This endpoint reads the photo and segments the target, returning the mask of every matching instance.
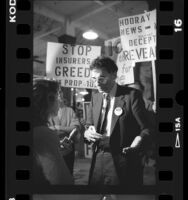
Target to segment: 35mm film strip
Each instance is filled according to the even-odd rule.
[[[95,187],[84,185],[63,185],[42,187],[36,187],[33,181],[33,116],[33,98],[32,96],[34,68],[33,64],[34,52],[34,37],[36,37],[34,27],[36,13],[42,16],[45,11],[49,10],[48,16],[58,17],[51,13],[46,1],[16,0],[10,0],[6,2],[6,47],[5,88],[5,111],[6,115],[5,120],[5,159],[6,199],[26,200],[33,199],[45,199],[39,195],[47,195],[46,199],[57,199],[59,194],[59,199],[109,198],[130,199],[151,199],[166,200],[183,199],[183,128],[184,124],[183,111],[184,98],[183,94],[184,64],[184,4],[183,0],[176,1],[174,0],[155,0],[157,2],[145,1],[147,4],[157,11],[157,25],[156,72],[156,121],[157,125],[156,142],[156,155],[155,160],[156,164],[155,175],[156,182],[152,185],[144,185],[139,188],[125,188],[123,191],[121,187]],[[99,6],[107,6],[109,12],[116,7],[108,7],[108,3],[112,3],[112,1],[107,2],[103,1],[97,1]],[[40,36],[55,30],[57,27],[52,30],[44,30]],[[78,1],[75,6],[87,2],[92,3],[89,1]],[[47,25],[51,28],[52,22],[46,20]],[[41,9],[44,2],[46,10]],[[61,1],[54,1],[54,9],[56,4]],[[45,20],[41,18],[39,19],[43,24]],[[100,194],[108,194],[105,196],[100,196]],[[70,8],[74,9],[74,5]],[[77,193],[77,197],[73,196]],[[113,194],[117,196],[113,198]]]

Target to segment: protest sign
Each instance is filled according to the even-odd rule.
[[[125,60],[128,61],[143,62],[147,61],[156,60],[156,10],[151,11],[143,13],[143,14],[120,18],[119,21],[120,34],[123,51],[123,55]]]
[[[116,37],[118,38],[115,38],[108,40],[105,41],[105,55],[111,57],[116,63],[118,67],[117,78],[117,83],[121,85],[130,84],[134,83],[134,68],[133,68],[135,63],[134,62],[134,61],[125,60],[124,57],[122,48],[121,41],[120,37]]]
[[[47,52],[46,71],[47,77],[52,78],[54,78],[61,81],[62,86],[66,87],[83,88],[88,88],[93,89],[94,85],[90,78],[90,74],[89,65],[91,64],[92,60],[101,55],[101,48],[100,46],[80,45],[74,45],[59,43],[48,42],[47,45]]]

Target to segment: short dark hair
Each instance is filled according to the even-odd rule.
[[[100,56],[98,57],[92,61],[91,65],[90,66],[90,70],[97,69],[104,69],[109,73],[113,73],[118,71],[118,68],[115,62],[111,58],[103,56]]]

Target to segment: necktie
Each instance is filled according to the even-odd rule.
[[[105,126],[106,128],[107,120],[107,115],[109,108],[110,102],[110,98],[109,94],[104,94],[103,105],[102,111],[101,114],[101,118],[100,122],[101,121],[100,125],[100,129],[99,129],[101,134],[105,133],[104,132]]]
[[[103,97],[103,104],[101,112],[99,119],[98,125],[97,128],[97,132],[101,134],[105,133],[104,132],[104,128],[107,126],[105,125],[107,120],[106,121],[109,106],[110,102],[110,98],[108,94],[104,94]],[[99,144],[100,141],[98,139],[98,141],[94,143],[93,148],[94,152],[97,152]]]

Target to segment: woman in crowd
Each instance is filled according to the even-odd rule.
[[[60,147],[60,143],[59,139],[57,135],[54,131],[49,128],[48,122],[50,117],[56,116],[59,108],[59,83],[55,81],[49,80],[39,79],[35,79],[33,86],[33,115],[34,113],[33,120],[34,118],[33,125],[33,139],[34,167],[33,171],[34,175],[34,181],[38,184],[47,184],[56,185],[69,184],[73,184],[73,178],[70,173],[65,163],[61,154]]]
[[[67,101],[64,97],[63,91],[61,89],[59,92],[60,96],[60,100],[59,105],[58,115],[54,117],[53,116],[49,122],[52,126],[51,127],[52,129],[57,130],[57,133],[61,141],[62,139],[63,141],[64,137],[69,137],[72,131],[75,130],[71,140],[70,141],[71,143],[67,149],[63,148],[61,148],[64,159],[67,166],[72,175],[73,175],[74,170],[75,150],[75,144],[79,142],[80,140],[80,133],[79,131],[81,126],[79,120],[74,111],[71,107],[67,106]]]

